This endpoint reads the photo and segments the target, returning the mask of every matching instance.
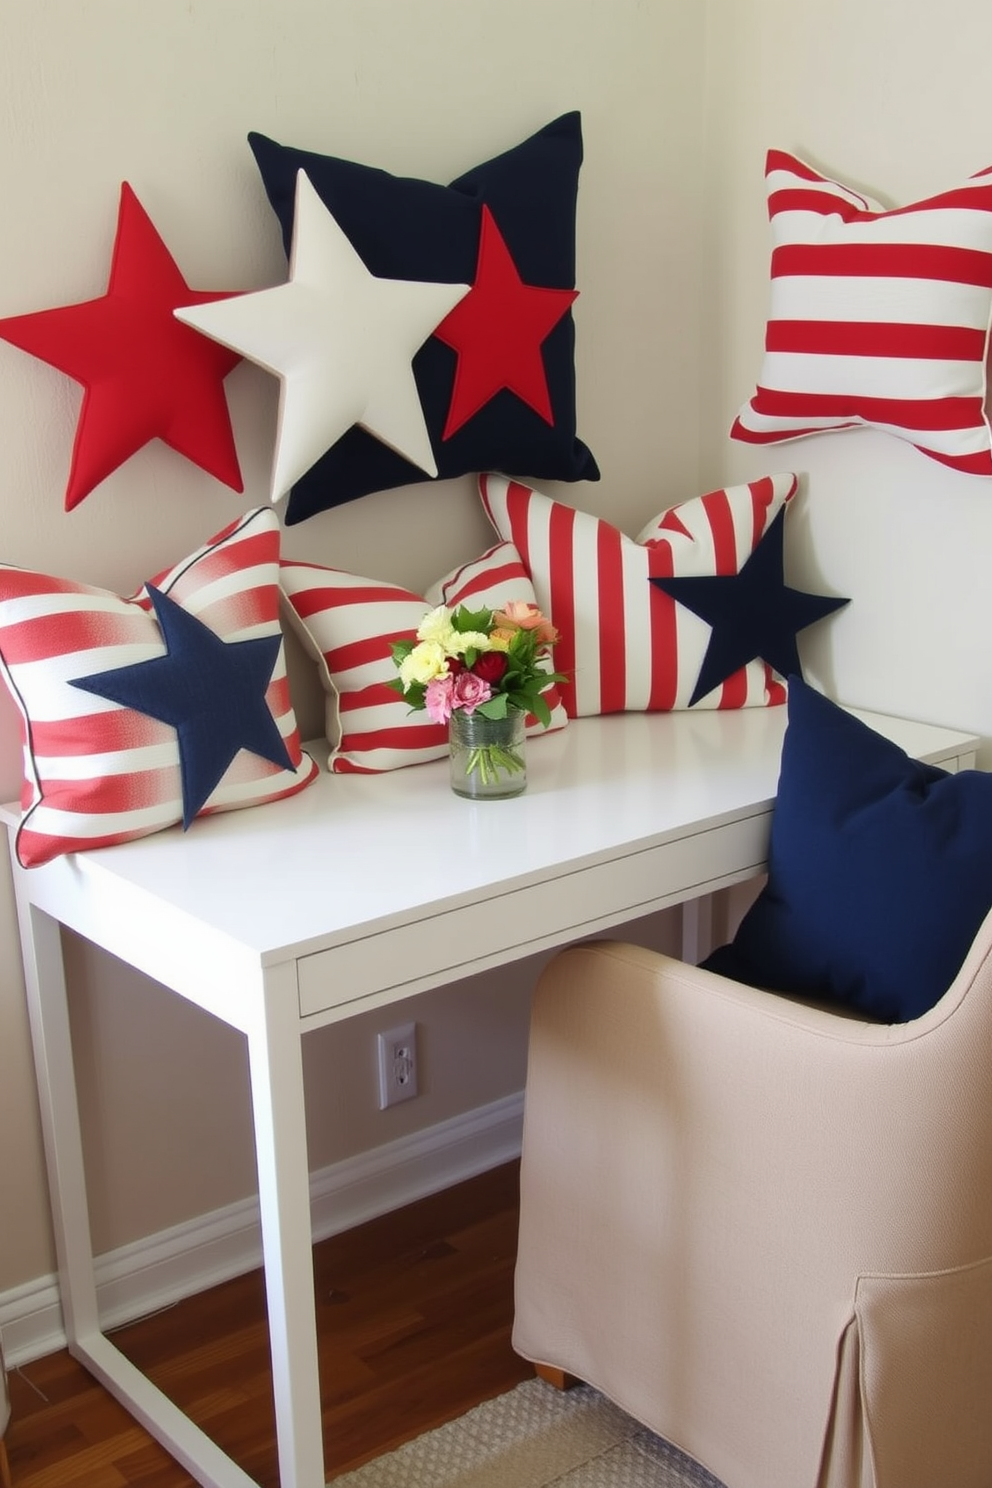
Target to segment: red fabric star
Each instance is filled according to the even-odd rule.
[[[74,443],[65,501],[67,512],[141,447],[156,437],[239,493],[244,489],[222,380],[242,358],[174,318],[174,308],[228,297],[228,293],[191,290],[129,184],[123,183],[107,294],[93,300],[0,320],[0,336],[80,382],[85,390]]]
[[[484,204],[476,273],[472,289],[436,328],[434,334],[458,354],[451,401],[442,437],[447,440],[504,387],[514,393],[551,425],[554,421],[541,346],[552,329],[565,314],[577,296],[577,291],[530,286],[523,282],[489,208]]]

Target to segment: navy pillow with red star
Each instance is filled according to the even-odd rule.
[[[446,186],[399,176],[353,162],[285,146],[255,132],[248,136],[269,200],[280,221],[287,255],[291,248],[297,174],[302,169],[372,274],[387,278],[471,284],[472,288],[416,354],[413,366],[440,479],[495,468],[520,476],[568,481],[599,479],[597,463],[576,432],[574,354],[575,214],[582,145],[580,115],[575,111],[555,120],[516,147],[476,167]],[[425,473],[356,425],[330,447],[292,488],[285,517],[288,525],[365,494],[425,480]]]

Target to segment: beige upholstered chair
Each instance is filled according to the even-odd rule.
[[[990,1488],[992,1471],[992,916],[988,917],[953,985],[929,1013],[903,1026],[870,1024],[740,985],[640,948],[607,942],[571,948],[554,958],[542,975],[534,1005],[526,1101],[514,1344],[524,1357],[586,1380],[734,1488]]]
[[[11,1410],[9,1392],[2,1351],[0,1348],[0,1488],[11,1488],[11,1480],[5,1440],[5,1435],[9,1422]]]

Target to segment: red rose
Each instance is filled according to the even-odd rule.
[[[464,663],[462,659],[457,657],[448,657],[448,673],[452,678],[456,678],[464,669]]]
[[[479,655],[471,669],[474,674],[492,686],[500,681],[507,669],[508,663],[505,653],[496,651],[488,651]]]

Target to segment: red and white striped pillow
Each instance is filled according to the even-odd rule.
[[[688,707],[711,633],[708,625],[648,580],[655,577],[737,574],[775,517],[797,490],[797,477],[790,472],[711,492],[661,512],[633,540],[606,522],[547,497],[520,482],[492,474],[479,476],[482,501],[499,535],[515,544],[533,583],[538,603],[562,633],[555,652],[555,666],[575,679],[562,693],[570,717],[628,711],[668,711]],[[697,703],[699,709],[775,705],[786,700],[786,686],[764,662],[753,660]]]
[[[421,596],[400,586],[309,563],[283,559],[281,574],[289,621],[318,666],[326,694],[326,734],[331,747],[329,768],[336,773],[376,773],[440,758],[448,753],[448,726],[433,724],[425,711],[412,711],[407,701],[388,684],[398,676],[391,652],[392,642],[413,637],[427,610],[442,603],[454,608],[463,603],[475,609],[499,608],[512,599],[535,603],[533,587],[512,543],[499,543],[476,560],[453,571]],[[568,720],[556,686],[545,694],[553,715],[550,729],[562,728]],[[539,736],[545,730],[535,719],[527,731]]]
[[[17,858],[25,867],[38,866],[63,853],[109,845],[149,835],[184,819],[177,731],[169,725],[71,685],[72,680],[165,655],[167,650],[145,586],[129,599],[95,587],[0,564],[0,670],[21,715],[23,750],[22,817],[16,837]],[[149,582],[228,642],[281,635],[278,574],[280,535],[278,519],[269,507],[247,513],[188,558]],[[242,748],[199,814],[252,806],[293,794],[315,779],[319,768],[301,749],[286,676],[284,651],[281,647],[265,697],[295,768],[288,771]]]
[[[992,312],[992,168],[947,191],[893,211],[826,177],[786,152],[771,150],[766,159],[766,182],[772,238],[771,299],[762,372],[754,396],[741,410],[731,430],[732,438],[758,444],[779,442],[826,430],[868,425],[908,441],[933,458],[961,472],[992,476],[992,438],[985,410],[987,353]]]

